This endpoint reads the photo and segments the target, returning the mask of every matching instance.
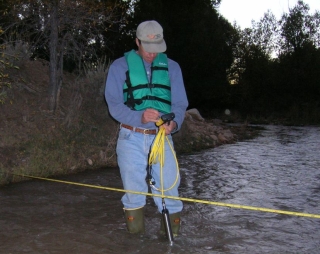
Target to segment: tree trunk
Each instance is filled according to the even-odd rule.
[[[58,75],[59,77],[58,68],[58,28],[59,24],[58,15],[58,1],[52,1],[52,7],[50,15],[50,26],[51,30],[50,35],[50,67],[49,74],[50,78],[49,85],[49,92],[48,96],[49,110],[51,111],[55,111],[57,107],[57,101],[59,92],[59,88]]]

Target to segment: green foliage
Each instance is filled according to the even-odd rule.
[[[313,113],[319,110],[320,85],[320,56],[319,41],[320,31],[319,27],[320,21],[319,11],[312,15],[308,13],[309,7],[300,0],[297,5],[290,10],[289,14],[283,14],[281,21],[276,21],[274,15],[269,12],[258,22],[253,22],[252,27],[242,30],[236,27],[238,32],[234,36],[234,62],[229,70],[228,78],[234,84],[230,89],[233,107],[241,110],[243,114],[267,119],[271,116],[293,123],[303,122],[311,124],[320,123],[319,115]],[[273,54],[278,52],[278,58]]]
[[[53,112],[58,106],[60,90],[63,77],[63,70],[76,71],[81,72],[83,62],[95,62],[106,53],[108,46],[109,39],[103,34],[108,30],[108,26],[114,23],[119,23],[118,21],[122,17],[117,15],[122,14],[125,4],[121,1],[111,0],[99,1],[101,0],[89,1],[85,0],[79,1],[73,1],[29,0],[28,2],[21,0],[15,0],[11,3],[15,6],[9,10],[5,16],[11,23],[7,25],[6,29],[11,38],[15,40],[18,35],[23,37],[23,41],[29,44],[33,49],[31,58],[41,58],[50,61],[49,72],[50,77],[48,89],[48,108]]]
[[[252,27],[241,30],[235,23],[234,27],[214,9],[219,6],[221,0],[140,0],[118,1],[114,0],[80,1],[15,0],[2,2],[0,6],[0,20],[6,31],[6,37],[0,35],[1,44],[21,41],[33,49],[25,56],[35,58],[43,58],[51,61],[53,76],[50,80],[57,81],[62,70],[83,72],[95,87],[92,92],[102,94],[106,71],[98,69],[106,63],[105,59],[115,59],[135,47],[135,30],[139,23],[145,20],[155,19],[163,26],[165,39],[168,47],[167,52],[168,56],[179,63],[182,69],[190,106],[197,107],[201,112],[210,112],[219,108],[232,107],[241,110],[243,114],[264,116],[283,114],[300,109],[311,111],[312,107],[319,108],[319,81],[320,14],[317,10],[312,16],[309,12],[309,6],[302,1],[298,1],[297,5],[282,15],[278,21],[271,12],[267,12],[259,22],[253,22]],[[1,92],[6,91],[9,80],[4,67],[11,63],[2,53],[1,72]],[[54,5],[58,8],[56,23],[52,26],[50,20]],[[50,37],[53,28],[58,28],[54,37]],[[60,88],[56,83],[56,95]]]
[[[320,44],[319,38],[320,30],[320,15],[318,11],[313,15],[309,15],[309,6],[300,0],[295,7],[291,8],[288,14],[284,14],[279,22],[281,27],[281,31],[280,50],[285,54],[288,52],[293,52],[298,50],[303,47],[307,44],[312,44],[319,48]]]

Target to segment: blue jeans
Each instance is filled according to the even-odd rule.
[[[130,129],[121,128],[119,132],[116,151],[117,153],[117,158],[124,189],[134,191],[148,193],[148,186],[146,180],[148,160],[148,155],[150,151],[150,148],[155,137],[155,135],[147,135],[129,130]],[[177,169],[175,157],[166,139],[165,146],[165,161],[162,170],[163,186],[164,190],[170,188],[175,182],[177,175]],[[121,199],[125,209],[131,209],[145,206],[146,202],[146,196],[144,195],[127,193]],[[159,191],[152,189],[152,193],[161,194],[161,180],[160,164],[158,163],[152,165],[152,176],[155,181],[155,186]],[[169,199],[165,198],[166,207],[170,214],[182,211],[183,203],[179,200]],[[180,182],[180,174],[178,180],[174,187],[169,190],[164,192],[164,195],[169,196],[178,196],[178,189]],[[158,208],[158,212],[162,212],[162,197],[153,197],[154,201]],[[171,135],[167,135],[168,138],[173,148],[172,138]]]

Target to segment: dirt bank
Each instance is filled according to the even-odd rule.
[[[102,91],[103,81],[93,87],[92,81],[85,77],[79,77],[66,73],[61,90],[58,109],[54,113],[46,110],[49,77],[48,63],[44,61],[28,61],[19,64],[20,70],[11,70],[9,74],[12,80],[12,87],[7,90],[7,99],[5,104],[1,105],[0,126],[0,185],[21,180],[11,175],[12,172],[25,173],[44,176],[74,173],[82,170],[116,166],[115,147],[118,125],[108,114]],[[177,153],[189,153],[252,137],[256,132],[244,125],[229,127],[219,120],[204,120],[192,110],[187,115],[180,132],[174,135],[175,146]]]

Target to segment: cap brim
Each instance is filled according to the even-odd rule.
[[[164,40],[159,41],[161,42],[151,42],[141,41],[141,43],[143,47],[144,50],[149,53],[160,53],[165,52],[167,48]]]

